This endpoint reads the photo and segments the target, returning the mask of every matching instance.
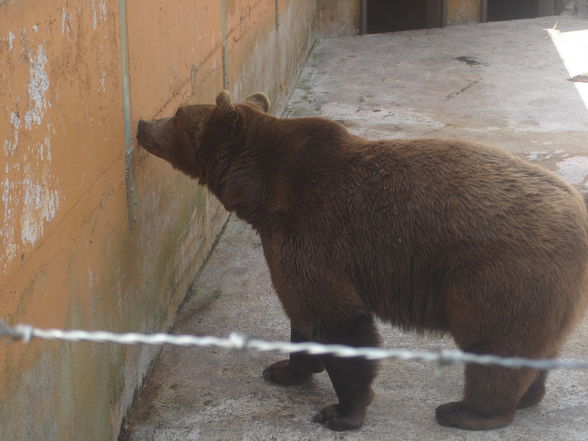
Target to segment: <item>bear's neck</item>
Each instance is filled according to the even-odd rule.
[[[306,211],[320,210],[320,201],[324,200],[317,185],[332,166],[342,163],[338,160],[345,148],[357,140],[340,124],[320,118],[277,119],[268,115],[259,115],[248,128],[241,146],[236,146],[239,152],[234,159],[227,177],[224,194],[220,199],[228,210],[233,211],[242,219],[248,222],[258,231],[280,229],[286,224],[295,224],[299,216],[304,215]]]

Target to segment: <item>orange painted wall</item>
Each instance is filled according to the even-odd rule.
[[[11,323],[28,323],[40,327],[75,328],[149,332],[167,329],[228,215],[206,191],[162,161],[136,149],[133,138],[137,119],[169,115],[182,102],[211,102],[224,83],[239,99],[258,89],[270,93],[278,113],[315,36],[316,0],[0,0],[0,317]],[[157,350],[152,348],[34,341],[28,345],[0,346],[0,440],[116,440],[120,423]]]

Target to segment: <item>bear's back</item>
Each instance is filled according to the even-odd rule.
[[[290,163],[290,171],[281,176],[295,201],[289,204],[288,233],[298,242],[302,236],[323,257],[314,264],[332,267],[330,271],[352,279],[366,305],[380,316],[406,328],[427,329],[445,329],[447,318],[444,311],[449,290],[454,289],[468,278],[494,278],[496,287],[502,286],[504,292],[492,294],[497,304],[512,302],[507,296],[519,297],[520,306],[531,308],[536,299],[511,284],[527,284],[529,289],[546,290],[554,296],[558,279],[572,280],[577,285],[585,273],[588,260],[588,217],[584,203],[578,192],[554,174],[491,147],[457,140],[431,139],[368,141],[350,135],[341,137],[332,145],[319,144],[307,146],[303,161]],[[567,310],[577,303],[578,289],[562,294],[560,309]],[[289,178],[301,175],[297,167],[304,169],[304,180]],[[296,191],[302,181],[305,191]],[[314,162],[312,151],[321,159]]]

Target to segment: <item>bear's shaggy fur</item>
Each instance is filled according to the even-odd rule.
[[[139,123],[138,141],[146,149],[207,186],[227,208],[252,225],[260,235],[274,286],[291,323],[291,341],[312,341],[374,347],[378,342],[373,315],[404,329],[448,331],[463,351],[525,357],[555,357],[567,333],[581,316],[588,302],[588,214],[580,193],[553,174],[492,147],[451,139],[421,139],[370,141],[352,135],[338,123],[322,118],[278,119],[268,114],[269,100],[261,93],[250,96],[245,103],[234,105],[228,92],[220,92],[216,105],[181,106],[174,117]],[[463,400],[438,406],[436,414],[439,424],[469,429],[491,429],[507,425],[514,420],[516,409],[534,405],[543,398],[546,374],[532,369],[515,369],[467,364]],[[263,371],[266,379],[277,384],[297,384],[326,368],[340,402],[324,409],[315,418],[335,431],[360,427],[373,396],[370,386],[376,373],[376,363],[362,358],[346,359],[295,354]]]

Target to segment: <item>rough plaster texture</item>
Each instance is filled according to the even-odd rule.
[[[372,138],[393,137],[452,136],[489,142],[556,171],[585,192],[588,172],[588,114],[587,83],[570,83],[567,79],[586,67],[583,55],[588,31],[588,21],[558,17],[346,38],[325,39],[315,46],[286,110],[290,116],[319,115],[337,119],[355,133]],[[287,388],[266,384],[261,377],[262,368],[284,356],[228,353],[218,349],[185,349],[166,347],[133,411],[124,441],[259,440],[381,440],[458,441],[539,440],[586,441],[588,434],[588,372],[556,371],[549,376],[547,397],[540,405],[519,412],[516,421],[508,428],[487,432],[468,432],[437,426],[433,411],[438,404],[461,398],[462,367],[395,361],[384,362],[374,386],[377,398],[370,407],[365,427],[350,433],[333,433],[310,421],[316,410],[337,400],[326,374],[319,374],[305,385]],[[271,286],[258,236],[246,225],[233,217],[195,287],[201,295],[185,307],[173,332],[225,336],[232,330],[254,337],[285,341],[289,336],[288,323]],[[382,324],[383,346],[416,349],[433,349],[453,346],[449,338],[405,334]],[[588,316],[576,329],[562,352],[562,358],[588,359]],[[558,20],[560,33],[550,35],[546,32]],[[481,64],[469,65],[455,58],[465,56]]]
[[[317,0],[317,11],[318,31],[321,36],[342,36],[359,34],[360,30],[361,10],[361,0]]]
[[[580,17],[584,18],[588,18],[588,0],[576,0],[576,14]]]
[[[17,1],[0,2],[0,245],[0,318],[42,327],[99,329],[152,332],[168,328],[227,217],[219,203],[194,182],[129,143],[137,120],[171,114],[182,102],[211,102],[226,80],[237,97],[262,88],[271,92],[279,114],[315,36],[315,0],[171,1],[77,0]],[[158,348],[35,342],[29,345],[0,346],[0,441],[115,440],[122,420]],[[131,89],[123,88],[123,71]],[[129,63],[128,73],[121,68],[121,61]],[[228,25],[223,39],[223,21]]]
[[[562,0],[562,12],[565,14],[570,14],[575,15],[581,18],[588,18],[588,0]]]
[[[446,16],[447,25],[456,25],[474,23],[480,22],[481,14],[481,0],[447,0],[447,18]]]

